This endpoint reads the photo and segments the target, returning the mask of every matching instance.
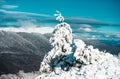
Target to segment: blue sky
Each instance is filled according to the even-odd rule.
[[[100,38],[104,37],[105,36],[110,37],[111,40],[110,34],[112,37],[114,33],[114,39],[116,36],[119,40],[120,36],[120,0],[0,0],[0,25],[1,29],[3,26],[4,28],[8,27],[16,27],[14,28],[25,27],[26,29],[26,25],[29,28],[34,26],[35,27],[51,27],[53,28],[56,24],[55,17],[53,17],[53,15],[57,9],[58,10],[61,11],[64,17],[65,17],[65,21],[69,23],[70,24],[74,34],[85,37],[86,39],[86,36],[91,38],[92,36],[95,37],[95,36]],[[39,31],[38,29],[37,31]],[[30,30],[31,32],[31,29]],[[102,34],[102,37],[101,36]]]
[[[64,16],[79,17],[92,18],[100,20],[109,22],[120,23],[120,0],[6,0],[4,4],[12,5],[16,5],[19,7],[14,9],[14,10],[19,11],[30,12],[37,13],[41,13],[46,14],[53,15],[56,10],[60,10],[64,15]]]

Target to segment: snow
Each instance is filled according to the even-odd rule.
[[[64,23],[64,18],[60,12],[56,12],[58,13],[54,15],[57,16],[56,20],[60,21],[60,23],[56,25],[55,29],[53,32],[54,36],[50,39],[51,44],[53,47],[53,49],[49,52],[46,55],[41,63],[40,70],[41,74],[37,77],[34,79],[120,79],[120,59],[114,56],[107,52],[99,51],[99,49],[94,49],[94,47],[90,45],[91,46],[87,46],[82,40],[78,39],[73,39],[72,34],[72,30],[70,27],[70,25],[65,22]]]
[[[120,55],[119,53],[119,57],[111,55],[110,53],[102,51],[99,51],[99,49],[95,49],[92,45],[87,46],[82,39],[73,39],[72,34],[72,29],[71,29],[69,24],[65,22],[64,23],[64,18],[60,12],[59,11],[57,15],[56,13],[57,19],[59,22],[60,20],[60,23],[56,25],[54,30],[53,33],[53,37],[51,37],[50,42],[53,47],[53,49],[46,54],[40,66],[40,70],[39,72],[35,72],[25,73],[22,71],[16,74],[10,74],[6,75],[4,74],[0,76],[0,79],[120,79]],[[5,36],[4,32],[1,31],[1,34]],[[40,30],[38,29],[37,29],[38,31]]]
[[[61,67],[57,67],[54,69],[56,70],[48,73],[45,73],[41,75],[39,75],[41,76],[35,79],[119,79],[120,77],[120,61],[116,58],[111,55],[104,54],[100,57],[102,57],[101,61],[96,64],[91,64],[82,66],[81,68],[73,67],[68,71],[65,71],[60,68]]]
[[[63,22],[64,20],[64,18],[61,13],[62,12],[56,11],[57,14],[54,14],[54,16],[57,16],[56,20],[61,21]]]

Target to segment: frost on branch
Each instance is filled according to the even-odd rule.
[[[54,16],[58,17],[55,19],[61,22],[64,22],[64,18],[61,13],[62,12],[56,11],[56,15],[55,13]]]

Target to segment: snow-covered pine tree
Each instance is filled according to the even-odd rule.
[[[50,42],[53,47],[53,49],[49,52],[48,53],[44,58],[42,62],[41,61],[40,71],[41,73],[46,72],[52,71],[54,68],[54,67],[58,66],[56,67],[60,67],[64,70],[68,70],[69,69],[69,65],[72,65],[73,61],[73,57],[71,56],[73,56],[72,49],[73,42],[72,31],[70,27],[70,25],[65,22],[64,23],[64,18],[60,12],[58,10],[56,15],[55,13],[55,16],[57,16],[56,21],[57,19],[60,23],[56,25],[54,30],[53,33],[53,37],[50,38]],[[67,65],[66,63],[67,61]]]

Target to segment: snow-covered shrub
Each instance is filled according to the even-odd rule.
[[[74,56],[76,60],[76,66],[81,67],[81,65],[85,64],[83,65],[92,64],[98,63],[97,62],[99,59],[99,55],[100,51],[98,49],[94,49],[93,46],[89,45],[91,46],[86,46],[86,45],[83,41],[79,39],[75,39],[74,42],[76,46],[76,49],[74,53]]]

